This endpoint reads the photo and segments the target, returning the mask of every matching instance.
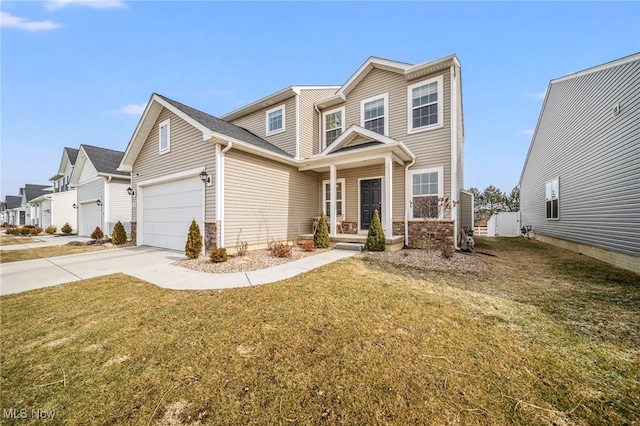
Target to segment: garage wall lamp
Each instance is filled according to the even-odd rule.
[[[207,174],[207,172],[203,170],[199,175],[199,176],[203,183],[208,184],[206,185],[211,185],[212,181],[211,179],[211,175]]]
[[[77,207],[77,204],[73,203],[75,204],[72,205],[73,209],[77,209],[78,205]]]
[[[96,202],[98,206],[102,206],[103,204],[101,200],[99,198]]]
[[[127,190],[128,195],[133,196],[135,196],[135,191],[130,187],[128,187]]]

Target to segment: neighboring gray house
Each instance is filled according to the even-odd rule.
[[[2,204],[2,223],[6,222],[13,225],[20,225],[20,210],[22,198],[21,196],[14,196],[6,195],[5,200]],[[23,216],[23,221],[24,219],[24,213]]]
[[[69,181],[69,186],[77,188],[77,212],[78,234],[82,236],[90,236],[96,227],[100,227],[105,235],[110,235],[115,224],[120,221],[128,232],[131,219],[131,198],[126,191],[130,184],[130,173],[116,170],[123,156],[124,152],[87,145],[81,145]]]
[[[619,266],[640,273],[640,53],[563,77],[551,80],[520,179],[521,199],[521,224],[532,226],[537,239],[552,243]]]

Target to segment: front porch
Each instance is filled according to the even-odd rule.
[[[330,237],[331,244],[332,248],[341,243],[366,245],[367,234],[338,234]],[[387,251],[393,251],[401,249],[404,247],[404,235],[392,235],[391,238],[387,238],[385,243]],[[313,240],[313,234],[303,234],[299,235],[299,240]]]

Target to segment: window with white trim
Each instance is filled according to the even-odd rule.
[[[323,113],[323,149],[330,145],[344,132],[344,123],[345,107],[343,107],[332,110]]]
[[[438,168],[418,170],[411,172],[411,207],[412,213],[411,217],[414,219],[423,218],[440,218],[439,202],[443,195],[443,167]]]
[[[285,104],[266,111],[266,134],[269,135],[281,132],[285,130]]]
[[[170,151],[170,119],[167,119],[159,124],[159,153],[162,154]]]
[[[434,78],[416,83],[408,87],[408,132],[410,133],[443,126],[443,101],[442,97],[443,77],[439,76]]]
[[[546,218],[549,219],[559,219],[559,177],[552,180],[547,182],[546,181],[545,190]]]
[[[339,215],[345,212],[344,206],[345,194],[345,179],[336,179],[336,214]],[[323,180],[323,202],[324,212],[327,217],[330,217],[330,180]]]
[[[380,134],[386,135],[388,131],[388,93],[381,95],[361,101],[361,126],[367,129]]]

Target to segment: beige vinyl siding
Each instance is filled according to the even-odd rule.
[[[206,167],[206,171],[215,179],[215,156],[216,150],[215,145],[202,141],[202,132],[192,126],[167,109],[163,108],[151,130],[133,166],[132,176],[133,188],[137,193],[137,182],[161,177],[201,167]],[[170,118],[170,152],[159,155],[158,130],[158,123]],[[215,220],[215,182],[214,184],[205,188],[205,220]],[[132,221],[137,220],[136,209],[135,206],[132,210]]]
[[[299,138],[300,142],[299,154],[300,158],[307,158],[319,152],[320,142],[319,143],[320,131],[320,120],[317,112],[314,107],[314,103],[318,102],[335,94],[336,90],[334,87],[330,89],[301,89],[299,97],[299,106],[300,110],[299,115]]]
[[[130,184],[128,179],[126,180],[113,180],[108,184],[109,190],[109,198],[107,206],[108,210],[108,224],[107,222],[109,236],[111,234],[114,226],[119,221],[123,224],[127,233],[130,233],[130,224],[132,211],[131,206],[131,196],[128,195],[127,190]]]
[[[459,217],[459,231],[465,227],[472,228],[474,223],[473,212],[473,197],[470,193],[464,192],[460,192]]]
[[[232,149],[225,154],[225,180],[224,227],[225,247],[233,247],[240,233],[240,239],[252,245],[267,244],[269,239],[282,240],[291,240],[299,234],[311,233],[311,218],[318,214],[320,206],[317,198],[318,186],[318,175],[314,172],[299,172],[297,168],[285,165],[237,150]]]
[[[292,97],[281,103],[272,104],[258,111],[230,122],[231,123],[246,129],[276,146],[293,156],[296,156],[296,124],[295,119],[296,105],[295,96]],[[268,136],[266,134],[266,111],[279,107],[281,105],[285,105],[285,115],[284,120],[285,131]]]

